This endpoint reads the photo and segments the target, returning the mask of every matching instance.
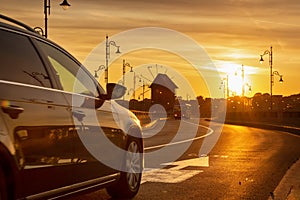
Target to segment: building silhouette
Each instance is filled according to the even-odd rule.
[[[175,97],[177,86],[166,74],[163,74],[159,73],[155,78],[149,88],[151,88],[151,95],[152,105],[157,104],[159,104],[164,107],[167,112],[168,113],[172,113],[175,101]]]

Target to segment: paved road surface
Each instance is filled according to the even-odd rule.
[[[265,130],[247,127],[230,125],[224,125],[222,133],[217,143],[207,157],[203,157],[199,158],[199,150],[203,144],[204,136],[211,131],[200,126],[196,135],[199,139],[193,142],[191,145],[175,163],[166,164],[163,169],[159,169],[145,173],[139,194],[135,197],[136,200],[155,199],[262,199],[268,199],[270,192],[274,191],[276,187],[288,169],[300,156],[300,137],[283,132]],[[155,129],[161,129],[159,133],[145,140],[147,152],[159,150],[149,148],[162,144],[169,143],[176,133],[177,133],[180,121],[171,120],[165,123],[162,129],[159,126]],[[93,200],[106,199],[111,199],[104,190],[100,190],[93,193],[70,198],[71,200],[89,199]],[[146,159],[146,169],[150,168],[154,166],[147,165],[150,161]],[[213,137],[214,132],[206,137]],[[160,163],[168,163],[167,158],[166,161]],[[151,131],[147,133],[151,136]]]

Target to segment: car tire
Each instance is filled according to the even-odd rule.
[[[0,166],[0,200],[5,200],[9,199],[7,197],[7,189],[5,176],[3,171]]]
[[[135,138],[130,138],[127,144],[126,150],[127,150],[124,163],[125,167],[125,170],[121,172],[121,175],[119,181],[114,185],[107,188],[106,189],[109,195],[114,198],[120,198],[124,199],[133,198],[137,193],[139,189],[141,181],[142,171],[143,165],[142,156],[143,148],[141,143],[139,139]]]

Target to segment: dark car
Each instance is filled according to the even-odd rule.
[[[174,119],[182,119],[180,118],[190,119],[191,115],[191,104],[183,103],[179,104],[175,104],[173,108],[173,113]]]
[[[138,119],[128,110],[117,104],[114,99],[120,98],[125,92],[125,88],[116,84],[107,84],[107,94],[94,78],[77,60],[61,47],[36,33],[29,26],[0,14],[0,57],[0,99],[1,103],[0,114],[0,199],[35,199],[58,198],[94,189],[105,188],[112,197],[130,198],[136,195],[139,189],[143,167],[143,143],[141,129]]]

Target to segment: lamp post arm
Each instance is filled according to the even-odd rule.
[[[115,46],[116,47],[120,47],[116,45],[115,41],[109,41],[109,45]]]
[[[261,55],[263,56],[271,53],[270,52],[269,50],[265,50],[263,54]]]
[[[274,71],[273,74],[273,75],[282,76],[278,71]]]
[[[106,68],[106,66],[102,65],[100,65],[95,71],[94,69],[95,74],[94,77],[97,78],[98,78],[97,72],[101,70]]]
[[[132,68],[133,68],[129,63],[125,62],[125,59],[123,59],[123,66],[122,70],[123,80],[123,86],[125,86],[125,79],[126,67],[130,67],[130,69],[131,67],[130,72],[133,72]]]
[[[280,78],[279,82],[282,83],[283,82],[283,78],[282,77],[284,76],[277,71],[274,71],[273,73],[273,77],[275,75],[280,77]],[[274,79],[273,82],[274,84]]]
[[[93,71],[97,72],[101,70],[107,68],[103,65],[101,65],[95,70]]]

